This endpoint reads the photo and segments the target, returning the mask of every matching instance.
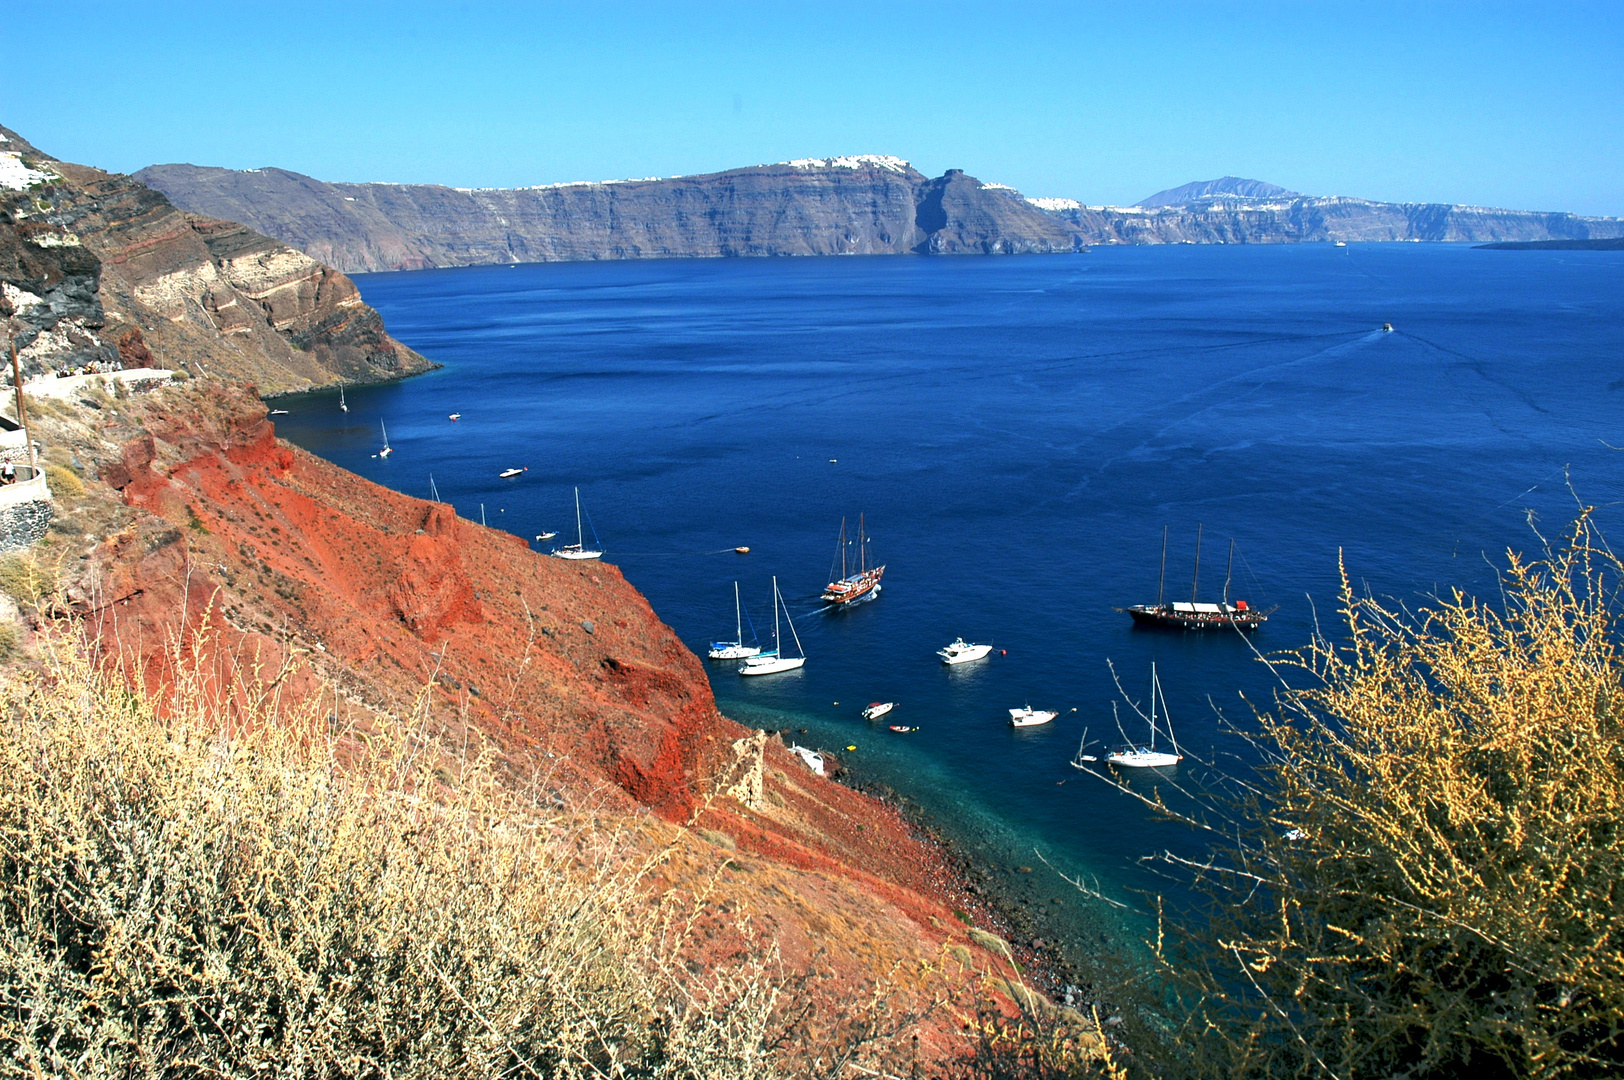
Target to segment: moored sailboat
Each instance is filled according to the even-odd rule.
[[[773,582],[774,612],[774,628],[773,649],[745,659],[738,670],[740,675],[750,676],[776,673],[801,668],[805,663],[805,655],[787,610],[782,613],[783,620],[789,625],[799,656],[783,656],[780,635],[780,611],[782,598],[774,575]]]
[[[559,558],[571,560],[590,560],[602,558],[603,550],[586,549],[584,545],[584,536],[582,524],[582,514],[578,487],[575,487],[575,498],[577,514],[578,540],[575,545],[565,545],[552,551],[552,555]],[[595,543],[597,538],[595,533]]]
[[[886,568],[882,565],[869,567],[864,517],[860,513],[857,543],[859,550],[859,565],[856,573],[852,573],[849,564],[849,543],[846,532],[846,519],[842,518],[839,542],[840,577],[827,585],[821,598],[826,602],[836,604],[847,604],[880,591],[880,581]]]
[[[724,660],[743,659],[760,655],[762,651],[759,645],[745,646],[742,641],[742,608],[739,597],[739,585],[735,581],[736,627],[736,638],[731,641],[717,641],[711,643],[708,655],[709,659]]]
[[[381,458],[385,458],[392,454],[393,450],[388,441],[386,425],[380,418],[380,425],[384,444],[382,449],[377,456]]]
[[[1232,627],[1245,631],[1255,630],[1277,609],[1277,605],[1265,609],[1251,608],[1245,600],[1232,601],[1230,595],[1235,547],[1234,540],[1230,541],[1229,558],[1222,601],[1216,604],[1197,602],[1202,528],[1199,524],[1190,602],[1165,602],[1164,595],[1168,529],[1164,526],[1161,566],[1157,602],[1153,605],[1134,605],[1124,609],[1138,625],[1197,630],[1211,628]]]
[[[1151,664],[1150,714],[1147,720],[1150,736],[1148,744],[1142,745],[1131,743],[1107,754],[1106,761],[1111,764],[1124,767],[1164,767],[1178,764],[1182,759],[1173,733],[1157,675],[1155,663]],[[1160,699],[1163,722],[1167,724],[1167,736],[1172,745],[1172,753],[1156,749],[1158,699]]]

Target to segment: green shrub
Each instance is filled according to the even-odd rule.
[[[12,554],[0,556],[0,591],[8,595],[21,606],[30,607],[43,598],[54,593],[57,587],[57,576],[47,567],[43,566],[35,559],[27,555]]]
[[[58,464],[47,464],[44,469],[48,485],[55,496],[66,498],[76,498],[82,496],[85,490],[82,480],[70,469]]]

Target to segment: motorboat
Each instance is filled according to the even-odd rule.
[[[975,644],[967,643],[960,637],[937,652],[945,664],[952,665],[966,663],[985,658],[991,651],[993,646],[989,644]]]
[[[1021,708],[1009,708],[1011,726],[1020,727],[1040,726],[1051,722],[1058,717],[1059,711],[1035,710],[1028,705]]]
[[[517,468],[509,468],[499,473],[499,478],[511,478],[520,475],[524,472],[528,471],[527,467],[519,467]]]
[[[747,546],[738,546],[734,548],[735,553],[740,554],[748,554],[751,549]]]
[[[449,414],[449,420],[454,422],[460,420],[461,412]]]
[[[879,719],[893,710],[895,706],[895,702],[873,702],[861,711],[863,718],[870,721]]]
[[[277,415],[288,415],[288,410],[284,409],[271,409],[268,415],[276,416]]]
[[[1141,745],[1132,743],[1106,754],[1106,761],[1113,765],[1136,768],[1173,766],[1182,761],[1167,713],[1165,699],[1160,688],[1154,661],[1151,668],[1150,715],[1139,714],[1147,721],[1149,729],[1149,743]],[[1172,752],[1156,749],[1158,701],[1160,702],[1162,722],[1167,725],[1167,735],[1172,747]]]
[[[736,621],[736,638],[731,641],[717,641],[711,643],[708,655],[709,659],[722,660],[731,660],[744,659],[760,655],[762,651],[759,645],[745,646],[742,641],[742,608],[740,603],[738,582],[735,583]]]
[[[582,530],[582,514],[578,487],[575,487],[575,499],[577,512],[578,540],[576,544],[563,546],[554,550],[550,553],[556,557],[569,560],[591,560],[600,559],[603,554],[602,550],[587,549],[584,545],[584,534]]]
[[[920,730],[918,726],[890,725],[889,730],[899,733],[910,733]]]
[[[548,531],[536,536],[536,541],[544,541],[552,539],[556,537],[557,533],[553,531]]]
[[[782,598],[774,575],[773,582],[774,614],[774,649],[746,658],[738,670],[741,676],[755,676],[782,672],[802,668],[806,660],[787,610],[782,613],[782,619],[789,625],[799,656],[785,656],[782,651],[780,637],[780,612]]]

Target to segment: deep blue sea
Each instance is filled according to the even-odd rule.
[[[1222,593],[1229,539],[1238,543],[1232,596],[1281,608],[1254,639],[1263,651],[1302,645],[1316,617],[1334,625],[1339,551],[1360,588],[1413,603],[1456,586],[1492,595],[1491,561],[1538,546],[1528,518],[1553,535],[1574,515],[1573,488],[1619,536],[1624,447],[1624,253],[1480,251],[1458,245],[1109,248],[1072,256],[661,261],[531,265],[372,275],[355,279],[393,333],[445,368],[404,383],[349,392],[347,415],[327,393],[286,400],[279,433],[353,471],[416,497],[436,492],[462,515],[520,535],[573,531],[574,485],[607,554],[696,652],[732,632],[735,579],[758,631],[771,632],[770,578],[777,574],[809,661],[801,672],[745,679],[729,664],[708,665],[722,710],[748,724],[806,729],[799,742],[844,752],[854,771],[911,797],[947,832],[994,867],[1034,866],[1004,887],[1079,935],[1122,927],[1109,908],[1084,902],[1036,858],[1132,904],[1158,883],[1137,860],[1161,849],[1195,851],[1198,839],[1068,765],[1083,732],[1113,741],[1111,662],[1140,701],[1155,660],[1182,747],[1229,769],[1243,746],[1223,728],[1248,716],[1240,692],[1267,702],[1271,675],[1236,634],[1137,631],[1115,607],[1155,599],[1163,525],[1170,527],[1168,595],[1189,597],[1198,524],[1204,528],[1200,598]],[[825,612],[815,596],[827,580],[841,519],[862,512],[886,570],[882,596],[848,611]],[[945,668],[933,653],[958,635],[1008,650],[965,668]],[[1013,731],[1006,710],[1024,704],[1067,711],[1048,727]],[[873,700],[900,702],[889,719],[923,729],[900,736],[857,715]],[[397,452],[378,460],[380,418]],[[1206,766],[1187,760],[1177,776],[1197,782]],[[516,481],[496,478],[508,466],[529,467]]]

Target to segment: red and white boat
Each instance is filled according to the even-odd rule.
[[[822,597],[825,602],[837,604],[848,604],[869,595],[877,595],[880,591],[880,581],[885,570],[885,565],[870,567],[867,555],[867,538],[864,526],[864,517],[860,515],[856,541],[849,541],[846,530],[846,521],[843,517],[838,545],[841,576],[827,585]],[[858,548],[858,566],[854,574],[849,564],[849,549],[854,542]]]

